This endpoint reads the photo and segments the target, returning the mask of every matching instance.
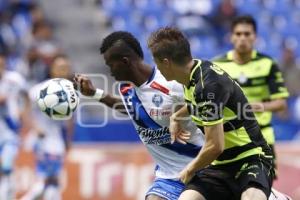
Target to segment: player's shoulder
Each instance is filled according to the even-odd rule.
[[[166,80],[166,79],[161,73],[158,68],[157,70],[156,68],[156,72],[154,77],[147,87],[151,88],[151,91],[154,92],[160,92],[164,94],[164,98],[172,98],[174,102],[175,101],[183,101],[184,91],[183,85],[174,80],[170,81]]]
[[[272,61],[270,62],[275,62],[274,59],[269,55],[258,51],[257,50],[256,55],[254,60],[259,60],[266,59]]]
[[[24,77],[19,73],[15,71],[5,71],[5,78],[10,80],[21,81],[25,81]]]
[[[35,100],[38,96],[39,90],[43,87],[46,82],[47,81],[43,81],[39,83],[37,83],[35,84],[28,89],[28,93],[31,100]]]
[[[5,80],[11,83],[12,84],[19,85],[17,86],[24,87],[25,84],[26,86],[26,82],[24,77],[19,73],[15,71],[6,71],[4,74],[4,80]]]
[[[224,53],[226,54],[220,54],[216,56],[211,59],[212,61],[213,62],[217,62],[215,63],[222,62],[231,62],[232,60],[228,58],[228,53]]]
[[[157,67],[156,69],[156,73],[153,79],[149,84],[149,85],[151,88],[160,90],[164,90],[163,88],[167,89],[169,92],[173,90],[173,88],[183,87],[181,85],[181,84],[176,81],[170,81],[166,80],[166,79],[161,73]],[[165,93],[167,92],[162,91]]]

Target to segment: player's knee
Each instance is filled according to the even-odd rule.
[[[58,186],[59,184],[58,178],[53,176],[54,177],[48,177],[46,180],[46,185],[49,185]]]
[[[160,197],[156,195],[151,194],[147,196],[146,199],[147,200],[165,200],[165,198]]]
[[[241,200],[254,200],[252,199],[259,200],[267,200],[267,197],[263,191],[259,189],[255,188],[251,187],[253,188],[249,188],[243,192],[241,196]]]
[[[198,192],[194,190],[186,190],[180,195],[179,200],[206,200],[203,196],[203,195]]]

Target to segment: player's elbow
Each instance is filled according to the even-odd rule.
[[[280,112],[288,110],[286,109],[288,108],[286,99],[277,99],[279,100],[275,100],[277,106],[276,107],[274,110],[275,111]]]
[[[216,157],[217,157],[221,154],[223,153],[224,149],[224,144],[220,143],[216,144],[215,143],[211,149],[211,153]]]
[[[286,111],[288,108],[287,102],[284,98],[281,103],[280,110],[281,111]]]

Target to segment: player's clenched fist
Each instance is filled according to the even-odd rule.
[[[93,85],[90,79],[83,75],[79,74],[77,74],[73,79],[74,83],[74,87],[81,92],[82,95],[89,96],[94,96],[96,91],[96,89]]]

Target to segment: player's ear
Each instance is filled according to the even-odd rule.
[[[170,66],[170,60],[166,58],[163,58],[162,62],[164,67],[169,68]]]

